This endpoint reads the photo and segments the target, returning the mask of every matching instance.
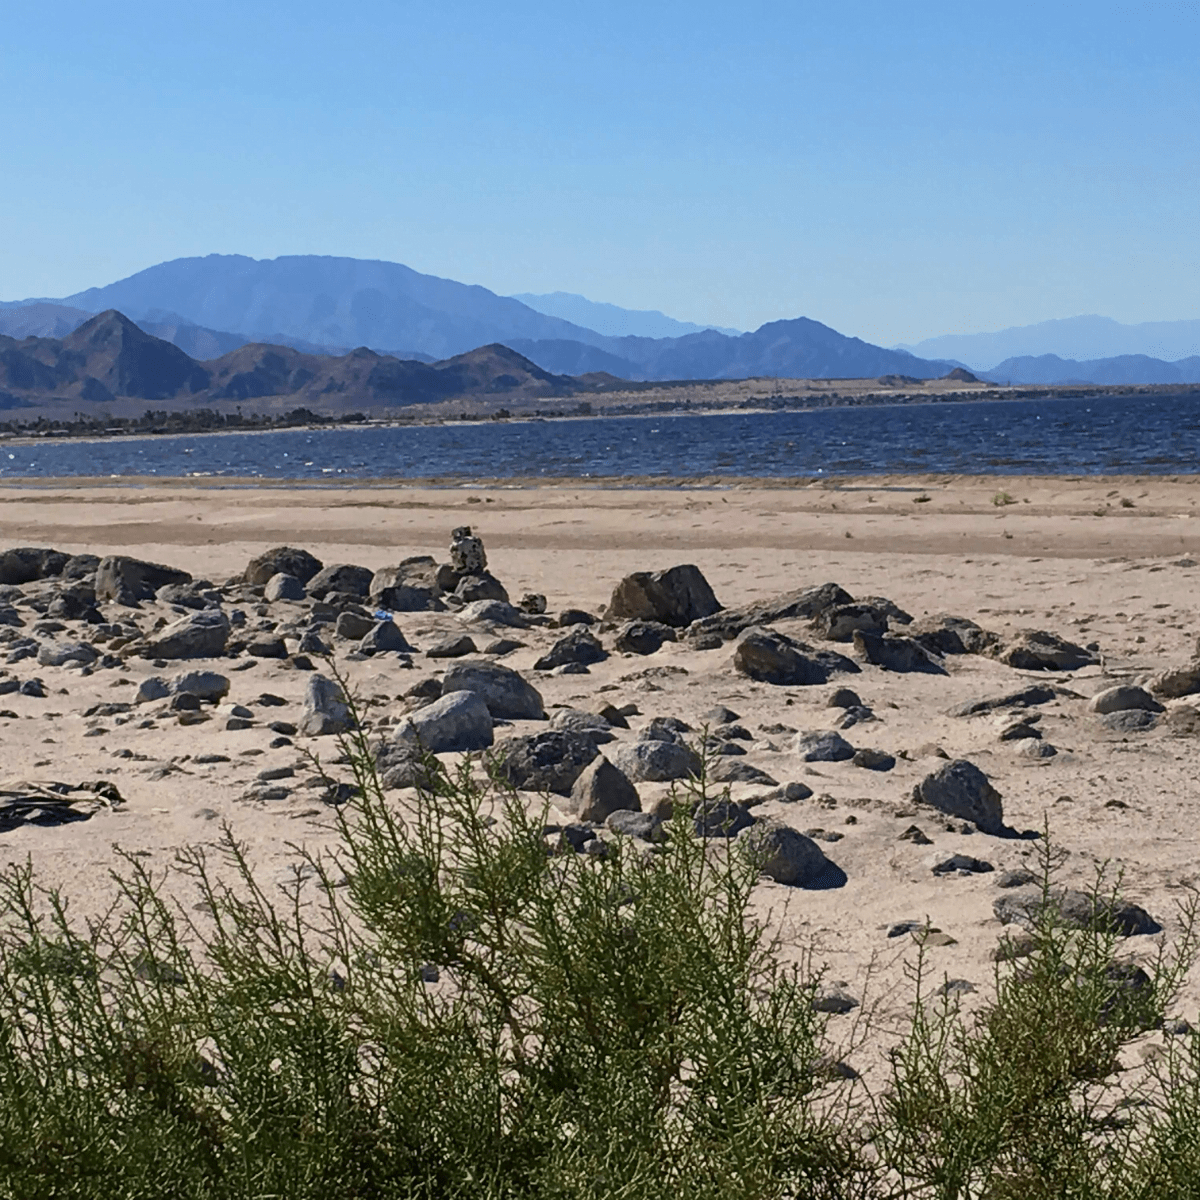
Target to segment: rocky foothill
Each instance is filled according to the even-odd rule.
[[[1067,851],[1066,874],[1047,902],[1034,865],[1043,824],[1091,806],[1089,820],[1121,822],[1159,803],[1138,781],[1138,755],[1164,755],[1200,730],[1200,656],[1138,676],[1113,674],[1103,646],[1042,629],[996,632],[970,619],[814,581],[770,600],[721,602],[698,567],[683,564],[614,579],[608,605],[591,611],[571,596],[512,595],[493,571],[482,541],[466,526],[454,529],[445,557],[416,556],[375,571],[284,545],[258,554],[237,576],[217,581],[141,559],[18,548],[0,552],[0,740],[12,780],[0,787],[0,840],[10,860],[55,837],[73,865],[59,872],[83,880],[101,844],[142,836],[159,856],[173,839],[208,840],[219,817],[264,847],[328,835],[330,809],[354,793],[338,738],[361,721],[384,787],[398,805],[437,768],[467,754],[495,756],[502,776],[544,810],[549,851],[604,856],[617,841],[651,855],[682,804],[696,833],[718,847],[744,841],[760,853],[763,909],[791,946],[814,945],[849,982],[832,989],[824,1011],[844,1014],[857,1006],[872,964],[882,980],[901,970],[895,949],[923,941],[937,971],[986,983],[991,964],[1044,902],[1058,903],[1067,922],[1113,921],[1137,957],[1173,915],[1160,886],[1130,873],[1108,908],[1087,898],[1098,856]],[[174,820],[158,842],[138,821]]]

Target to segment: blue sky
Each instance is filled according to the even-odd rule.
[[[1165,2],[793,2],[428,3],[96,3],[12,1],[0,40],[0,103],[6,116],[0,192],[0,299],[63,295],[183,255],[320,253],[386,259],[502,292],[570,290],[613,303],[742,328],[803,314],[883,345],[1097,311],[1124,321],[1200,318],[1200,5]]]

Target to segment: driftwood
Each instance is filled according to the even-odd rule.
[[[125,802],[113,783],[105,781],[89,781],[77,784],[49,781],[16,780],[0,782],[0,831],[20,824],[55,825],[87,819],[102,808],[115,808]]]

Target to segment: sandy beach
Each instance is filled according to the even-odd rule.
[[[729,707],[749,734],[743,759],[779,781],[804,783],[813,796],[800,802],[769,801],[753,811],[810,832],[846,876],[845,886],[811,891],[764,880],[759,901],[797,957],[809,949],[887,1024],[907,1003],[902,967],[916,952],[911,936],[887,937],[895,922],[927,920],[948,937],[928,951],[932,972],[975,985],[966,1006],[986,997],[1002,927],[993,910],[1001,874],[1033,863],[1036,842],[972,831],[912,802],[912,789],[941,764],[931,747],[981,767],[1002,797],[1005,821],[1017,832],[1049,826],[1068,855],[1062,881],[1087,887],[1101,863],[1124,875],[1124,889],[1174,937],[1178,904],[1200,880],[1195,831],[1200,823],[1200,717],[1190,719],[1195,696],[1168,698],[1148,729],[1114,729],[1088,710],[1088,697],[1121,682],[1135,684],[1194,658],[1200,605],[1200,481],[1184,478],[878,478],[796,485],[741,482],[718,488],[531,486],[293,488],[230,487],[163,481],[136,487],[65,483],[0,488],[0,547],[47,546],[69,553],[124,554],[177,567],[220,586],[270,546],[300,546],[324,561],[379,569],[420,553],[444,559],[452,528],[468,524],[484,540],[491,570],[513,597],[542,592],[550,616],[572,606],[600,616],[621,576],[692,562],[702,571],[723,607],[734,608],[832,580],[856,598],[885,597],[914,618],[952,612],[1008,639],[1021,629],[1047,630],[1095,651],[1096,661],[1074,671],[1025,671],[979,654],[946,655],[945,674],[897,672],[870,665],[820,687],[778,686],[744,677],[732,666],[733,642],[701,652],[680,639],[647,656],[614,653],[582,675],[535,672],[533,664],[564,632],[551,627],[501,631],[525,643],[502,660],[536,684],[551,715],[557,706],[637,705],[628,739],[652,717],[676,717],[698,730],[715,704]],[[41,677],[47,696],[0,695],[0,738],[8,777],[112,781],[127,803],[78,823],[45,827],[23,824],[0,832],[0,866],[32,859],[44,882],[62,887],[79,913],[96,912],[111,895],[116,845],[163,869],[178,846],[213,842],[228,820],[267,878],[285,878],[296,844],[330,845],[330,811],[305,784],[308,750],[331,756],[331,739],[280,736],[268,722],[295,722],[309,675],[284,659],[218,659],[198,664],[230,675],[230,700],[253,711],[247,728],[229,730],[221,718],[183,727],[162,700],[108,716],[86,715],[97,705],[132,702],[142,680],[193,666],[172,662],[167,671],[132,653],[117,666],[88,674],[27,659],[0,669],[18,680]],[[438,638],[467,629],[481,645],[488,637],[450,612],[398,613],[396,621],[416,651],[406,667],[394,655],[346,659],[347,643],[335,643],[336,656],[374,720],[403,718],[406,690],[448,666],[421,653]],[[828,730],[841,712],[826,703],[838,685],[853,688],[875,717],[842,731],[848,741],[895,757],[891,771],[800,759],[790,731]],[[1038,706],[1040,739],[1001,740],[997,714],[948,716],[956,706],[1014,691],[1033,681],[1058,688],[1054,700]],[[183,612],[153,600],[136,610],[101,604],[106,621],[130,619],[145,628]],[[248,610],[253,628],[301,620],[302,605],[281,601]],[[956,852],[985,861],[993,872],[934,874],[930,864]],[[256,777],[270,768],[289,768],[277,800],[253,799]],[[1130,959],[1151,959],[1157,939],[1141,935],[1123,943]],[[65,620],[44,638],[89,638],[88,625]],[[1191,978],[1180,1012],[1196,1017],[1200,977]],[[646,810],[670,785],[644,782],[638,788]],[[790,620],[777,629],[815,643],[806,621]],[[1028,757],[1030,740],[1052,744],[1053,757]],[[496,735],[530,733],[535,723],[519,721]],[[854,1015],[832,1019],[834,1037],[848,1030]],[[19,605],[26,636],[40,617]],[[735,800],[765,790],[737,782]],[[915,823],[929,843],[900,838]],[[264,708],[264,692],[286,703]]]

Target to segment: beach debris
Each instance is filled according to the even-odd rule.
[[[105,781],[92,781],[76,784],[53,781],[11,780],[0,783],[0,831],[24,823],[39,825],[56,825],[87,819],[102,808],[114,808],[125,802],[113,783]]]

